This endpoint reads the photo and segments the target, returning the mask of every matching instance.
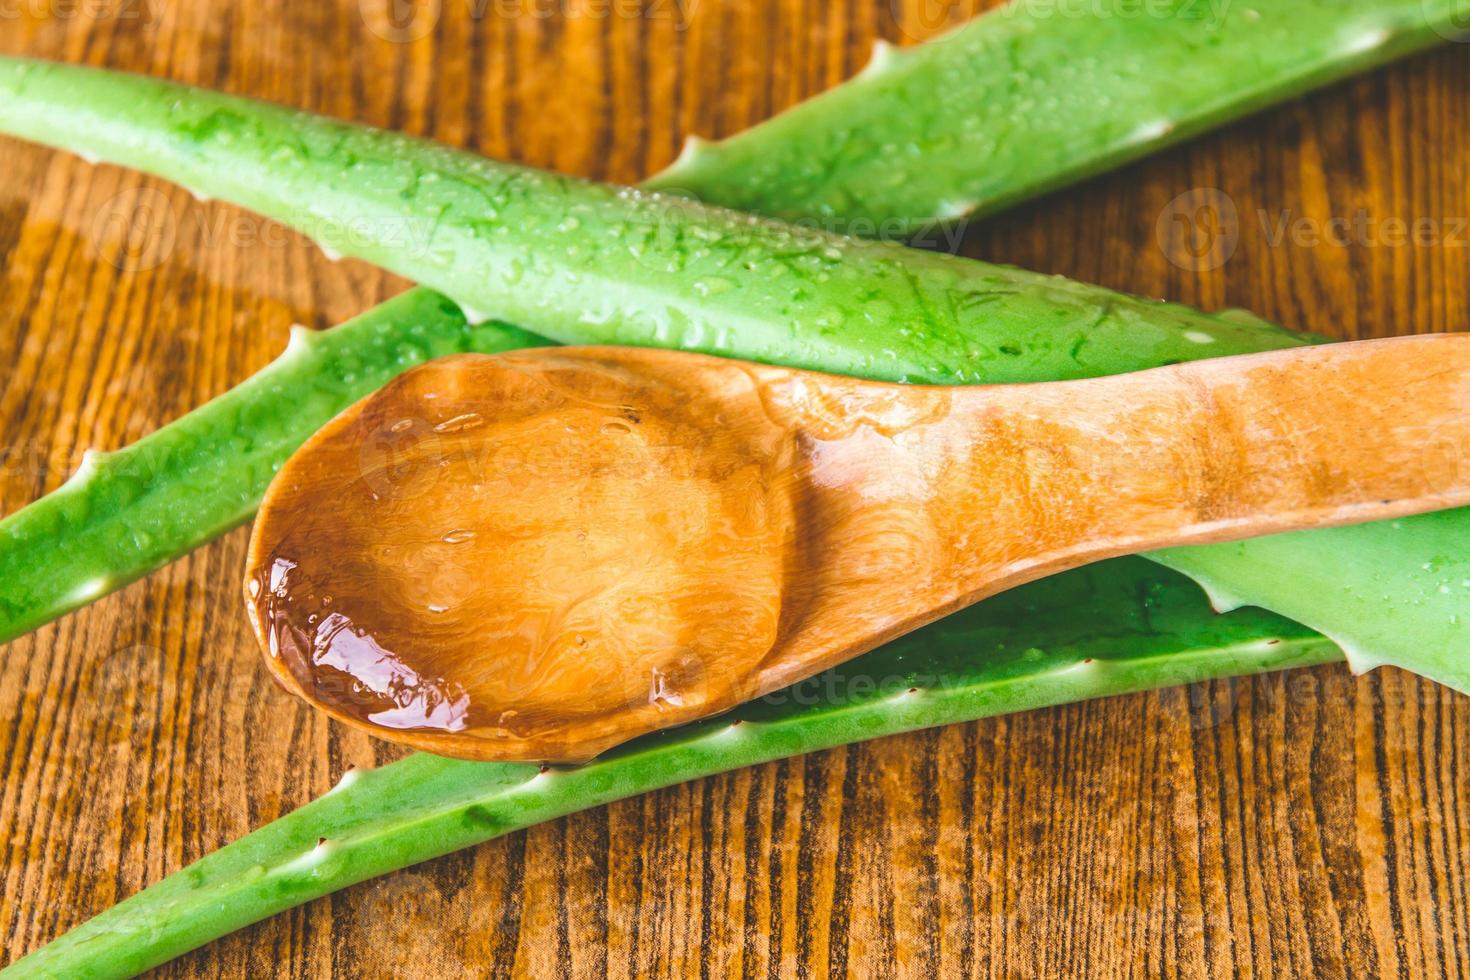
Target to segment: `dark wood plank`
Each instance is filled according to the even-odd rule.
[[[1230,974],[1423,977],[1470,974],[1470,700],[1393,670],[1355,679],[1338,667],[1056,708],[838,750],[713,778],[560,820],[348,891],[253,928],[161,970],[162,976],[797,975],[940,976]],[[685,133],[731,134],[857,71],[874,36],[909,43],[986,5],[928,0],[642,0],[419,0],[395,33],[379,0],[304,5],[277,0],[107,0],[11,5],[0,22],[0,50],[151,72],[414,132],[538,165],[631,182],[670,161]],[[162,876],[326,790],[346,765],[384,763],[399,753],[325,721],[274,689],[257,665],[235,592],[246,539],[237,532],[135,586],[9,646],[0,660],[0,946],[10,960]],[[1373,74],[968,230],[966,252],[1213,307],[1236,305],[1341,338],[1463,328],[1470,299],[1470,199],[1465,178],[1470,57],[1454,46]],[[156,181],[5,141],[0,148],[0,510],[9,511],[62,482],[87,447],[116,448],[231,386],[277,354],[293,321],[325,326],[401,289],[404,283],[358,263],[331,264],[299,237]],[[1179,195],[1213,189],[1235,204],[1239,245],[1218,268],[1179,267],[1157,240],[1156,220]],[[159,216],[129,248],[108,235],[109,217],[143,205]],[[1350,244],[1312,244],[1305,231],[1345,218]],[[1430,221],[1420,243],[1388,244],[1391,222]]]

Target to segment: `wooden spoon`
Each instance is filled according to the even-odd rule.
[[[717,712],[830,667],[981,598],[1082,563],[1155,548],[1394,517],[1470,503],[1470,469],[1460,459],[1470,440],[1470,333],[1339,344],[1196,362],[1116,377],[1042,384],[969,387],[898,386],[655,349],[567,348],[445,358],[410,371],[337,417],[289,460],[269,488],[250,542],[246,585],[250,615],[272,671],[285,686],[345,722],[436,753],[475,759],[580,761],[642,733]]]

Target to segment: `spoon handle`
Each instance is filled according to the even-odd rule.
[[[966,494],[968,507],[990,505],[1010,512],[1022,534],[1016,544],[1037,556],[1127,552],[1398,517],[1470,503],[1470,334],[1441,334],[1327,345],[1187,363],[1135,374],[1054,384],[974,389],[960,403],[968,411],[975,471],[993,486]]]
[[[1184,544],[1231,540],[1275,532],[1377,520],[1470,504],[1470,337],[1470,333],[1344,343],[1186,363],[1133,374],[1056,383],[905,390],[827,378],[825,394],[844,438],[819,415],[813,428],[809,512],[824,515],[819,525],[807,525],[801,546],[808,602],[790,641],[820,648],[834,662],[969,603],[1039,577],[1103,558]],[[855,417],[892,422],[886,433]],[[768,688],[787,679],[777,670],[760,686]]]

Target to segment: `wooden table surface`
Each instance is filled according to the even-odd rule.
[[[1060,707],[860,745],[711,778],[574,816],[345,891],[219,942],[163,970],[164,976],[363,977],[726,975],[1291,975],[1435,977],[1470,971],[1470,700],[1391,669],[1359,678],[1332,667]],[[339,0],[15,0],[0,3],[0,50],[148,72],[424,135],[532,164],[631,183],[667,163],[687,133],[719,136],[740,130],[860,69],[875,36],[905,43],[928,36],[984,6],[938,0],[399,0]],[[0,656],[0,961],[8,962],[164,875],[323,793],[347,766],[383,763],[401,754],[304,707],[268,682],[242,615],[238,584],[247,536],[241,530],[116,595],[8,646]],[[1232,304],[1340,338],[1465,328],[1470,300],[1469,49],[1449,45],[967,230],[965,252],[1215,308]],[[331,264],[303,240],[242,212],[121,170],[0,140],[0,511],[9,512],[62,482],[87,448],[123,446],[243,379],[281,351],[292,322],[325,328],[406,285],[362,263]],[[1226,197],[1236,210],[1234,254],[1218,265],[1160,247],[1159,221]]]

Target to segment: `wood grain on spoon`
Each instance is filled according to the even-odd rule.
[[[439,360],[409,372],[336,418],[287,462],[269,489],[252,536],[246,579],[248,608],[272,671],[289,688],[349,724],[440,754],[480,759],[581,761],[634,736],[717,712],[832,666],[983,597],[1078,564],[1158,547],[1389,518],[1470,503],[1470,465],[1461,465],[1461,447],[1470,447],[1470,334],[1396,338],[1196,362],[1123,376],[1046,384],[970,387],[899,386],[661,350],[575,347]]]

